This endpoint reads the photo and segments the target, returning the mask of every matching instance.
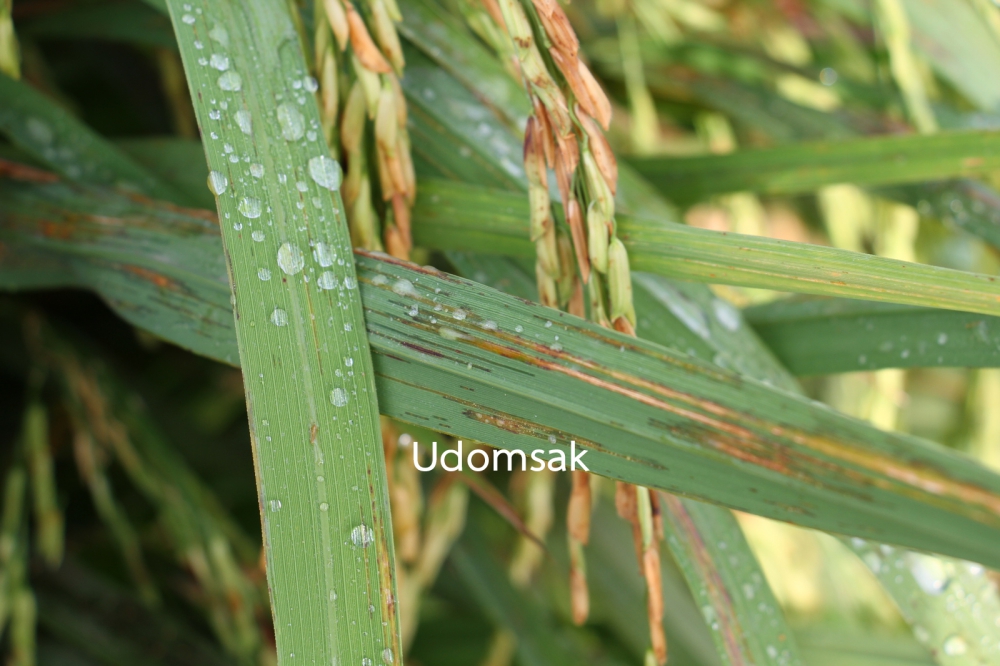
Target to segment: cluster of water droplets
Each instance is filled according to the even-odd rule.
[[[900,550],[886,545],[873,544],[854,537],[849,544],[894,598],[912,628],[915,638],[937,654],[939,664],[996,663],[1000,658],[1000,598],[981,565],[953,559]]]

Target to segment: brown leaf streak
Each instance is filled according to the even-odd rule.
[[[132,265],[124,265],[123,269],[127,272],[150,282],[160,288],[167,289],[174,291],[180,291],[179,285],[171,279],[159,273],[140,266]]]
[[[15,180],[44,183],[51,183],[60,181],[59,176],[53,173],[15,162],[3,159],[0,159],[0,178],[10,178]]]
[[[752,656],[748,654],[742,637],[746,630],[741,624],[734,608],[732,600],[715,564],[714,560],[692,518],[679,498],[665,494],[660,494],[661,500],[667,508],[666,515],[675,529],[682,534],[684,543],[701,579],[704,583],[718,620],[720,634],[729,663],[734,666],[749,665],[754,663]]]
[[[463,336],[461,343],[545,370],[554,371],[684,419],[723,436],[710,437],[704,430],[695,440],[727,456],[821,487],[829,487],[818,471],[836,471],[847,478],[926,503],[929,495],[951,505],[951,509],[985,524],[1000,525],[1000,498],[991,490],[954,478],[922,461],[904,464],[887,454],[865,448],[857,443],[813,433],[760,418],[615,368],[506,333],[476,330],[474,335]],[[677,358],[656,354],[663,360],[677,364]],[[607,341],[617,346],[625,343],[608,335]],[[465,324],[468,331],[473,332],[471,315]],[[690,364],[693,371],[704,372],[700,365]],[[792,448],[792,444],[816,455],[810,455]],[[429,275],[438,275],[437,271],[421,270]],[[648,350],[636,346],[636,351],[648,354]],[[715,373],[721,378],[732,379],[724,373]]]

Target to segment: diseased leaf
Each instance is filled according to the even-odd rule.
[[[750,549],[736,520],[730,513],[713,506],[661,494],[660,501],[664,505],[663,522],[667,542],[698,602],[724,663],[734,666],[757,664],[777,664],[791,666],[802,663],[791,631],[753,553]]]
[[[626,337],[571,317],[432,270],[360,254],[357,259],[370,341],[377,355],[380,404],[388,415],[445,433],[509,448],[550,448],[550,435],[564,448],[572,438],[589,450],[586,463],[597,473],[804,525],[993,564],[1000,539],[1000,479],[966,458],[912,437],[882,432],[792,394],[769,387],[656,345]],[[220,278],[205,274],[195,252],[169,252],[176,230],[159,225],[155,207],[110,194],[86,197],[83,190],[62,184],[5,183],[0,212],[3,243],[18,248],[12,256],[58,252],[67,271],[44,282],[36,268],[21,276],[16,261],[3,265],[3,285],[10,288],[41,284],[93,284],[131,320],[169,338],[190,319],[189,312],[224,310],[227,294]],[[183,243],[202,244],[205,257],[219,241],[196,217],[181,233]],[[34,187],[73,203],[71,227],[60,221],[52,207],[40,208]],[[101,198],[138,207],[125,230],[94,210],[108,206]],[[221,327],[202,331],[221,341],[202,352],[224,348],[231,333]],[[169,313],[182,302],[185,311]]]

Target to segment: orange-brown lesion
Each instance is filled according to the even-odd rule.
[[[174,280],[160,273],[135,265],[126,265],[122,267],[125,271],[150,282],[160,288],[179,291],[181,287]]]
[[[59,175],[20,163],[2,159],[0,159],[0,178],[9,178],[15,180],[44,183],[51,183],[60,181]]]

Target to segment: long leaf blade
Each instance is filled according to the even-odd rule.
[[[664,526],[667,542],[710,626],[717,650],[725,663],[731,666],[758,664],[802,664],[796,644],[779,606],[734,516],[730,513],[717,507],[661,494],[661,501],[667,510],[663,512]]]
[[[602,330],[585,322],[460,279],[374,257],[358,259],[369,336],[377,357],[380,402],[386,414],[443,432],[513,448],[550,448],[549,436],[565,447],[572,438],[589,450],[587,465],[597,473],[809,526],[995,564],[1000,531],[1000,479],[961,456],[914,438],[881,432],[794,395],[759,384],[669,350]],[[176,255],[169,250],[176,231],[161,225],[154,214],[128,227],[124,235],[103,216],[81,214],[86,208],[63,212],[73,221],[60,223],[51,206],[40,213],[7,192],[26,192],[24,183],[16,188],[5,187],[0,227],[4,242],[17,248],[16,256],[58,251],[67,270],[57,280],[97,287],[131,319],[169,338],[196,312],[225,308],[227,293],[218,276],[205,275],[196,254]],[[8,288],[42,283],[36,270],[21,282],[17,263],[4,264],[3,283]],[[206,230],[183,240],[193,245],[199,234],[205,248],[218,247],[218,238]],[[51,200],[65,184],[38,185]],[[205,332],[220,337],[233,335],[222,327]],[[128,202],[150,215],[150,204]],[[63,195],[80,197],[80,189],[71,189]]]
[[[906,262],[815,245],[711,231],[670,222],[618,215],[618,234],[629,251],[632,269],[680,279],[908,304],[988,314],[1000,314],[1000,285],[996,277]],[[533,257],[534,248],[528,234],[528,203],[515,194],[439,181],[425,182],[412,217],[416,243],[443,250],[463,250]]]
[[[304,58],[287,4],[259,1],[169,1],[169,7],[202,134],[221,223],[223,245],[232,288],[236,332],[247,400],[277,648],[281,663],[360,663],[364,660],[401,658],[395,597],[392,538],[373,372],[339,187],[340,167],[328,156]]]
[[[167,200],[177,200],[177,193],[66,111],[28,84],[0,75],[0,129],[15,145],[70,179],[82,182],[117,186]]]
[[[776,302],[751,308],[745,312],[748,321],[785,366],[796,375],[805,376],[890,368],[929,367],[1000,367],[1000,318],[970,313],[948,311],[911,306],[840,299],[806,298]]]
[[[1000,133],[991,131],[968,131],[925,135],[883,136],[824,142],[806,142],[766,149],[737,151],[729,154],[692,157],[667,157],[633,158],[629,162],[666,195],[679,203],[689,203],[727,192],[750,191],[766,194],[795,194],[809,192],[826,185],[848,183],[871,187],[971,176],[994,171],[1000,163],[996,156],[1000,143]]]

